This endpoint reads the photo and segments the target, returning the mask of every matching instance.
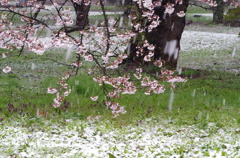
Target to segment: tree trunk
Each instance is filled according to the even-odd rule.
[[[175,4],[175,9],[173,14],[165,14],[164,12],[165,10],[164,5],[166,5],[168,1],[169,0],[164,0],[161,7],[156,10],[157,15],[159,15],[162,22],[160,24],[157,28],[147,34],[147,38],[149,42],[154,44],[156,47],[154,57],[154,59],[160,59],[165,61],[166,66],[168,66],[171,68],[175,69],[177,66],[177,62],[179,54],[180,46],[180,41],[185,25],[185,15],[184,17],[180,17],[176,14],[182,11],[186,12],[188,5],[189,0],[183,0],[183,4],[179,4],[179,3]],[[175,3],[175,0],[172,0],[171,3]]]
[[[224,1],[222,0],[216,0],[217,4],[217,6],[213,8],[213,22],[216,23],[223,23],[224,11]]]
[[[88,14],[90,9],[91,4],[87,5],[85,5],[86,0],[82,0],[80,4],[76,3],[73,2],[73,0],[70,1],[72,1],[74,9],[75,9],[76,17],[76,25],[78,28],[78,30],[83,30],[85,27],[86,26],[89,24]]]
[[[161,22],[159,26],[154,29],[150,32],[146,32],[146,37],[145,37],[149,42],[149,43],[154,45],[155,46],[154,55],[154,60],[156,59],[160,59],[165,61],[164,65],[168,67],[170,69],[176,69],[177,65],[178,56],[179,56],[180,45],[180,41],[185,25],[185,15],[184,17],[180,17],[176,14],[182,11],[186,12],[188,6],[189,0],[183,0],[183,4],[175,3],[175,0],[163,0],[161,6],[155,9],[155,13],[160,17]],[[129,60],[137,62],[141,62],[143,60],[140,56],[139,58],[135,57],[136,55],[136,50],[137,42],[132,44],[131,45],[130,57]],[[174,11],[171,15],[169,14],[164,13],[165,11],[165,5],[169,2],[173,4],[175,4],[174,9]],[[142,37],[137,37],[137,39],[141,38]]]

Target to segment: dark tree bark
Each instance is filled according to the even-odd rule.
[[[224,15],[224,1],[222,0],[216,0],[217,4],[217,6],[213,8],[213,22],[216,23],[223,23]]]
[[[185,15],[184,17],[180,17],[176,14],[182,11],[186,12],[188,5],[189,0],[183,0],[183,4],[175,3],[175,0],[171,0],[170,2],[174,4],[175,4],[175,9],[173,14],[169,15],[164,13],[165,10],[164,5],[166,5],[169,1],[170,0],[163,0],[162,5],[162,6],[156,9],[156,14],[160,16],[161,21],[162,21],[158,27],[151,32],[147,33],[147,37],[148,41],[156,46],[154,57],[154,59],[160,59],[165,61],[165,65],[170,67],[171,68],[175,69],[177,66],[177,62],[179,54],[181,37],[185,26]]]
[[[166,66],[170,69],[175,69],[177,66],[177,62],[179,54],[180,46],[180,41],[185,25],[185,15],[184,17],[180,17],[176,14],[182,11],[186,12],[189,2],[189,0],[183,0],[183,4],[175,3],[175,0],[163,0],[161,6],[155,9],[155,13],[160,17],[161,22],[159,26],[154,29],[150,32],[146,32],[145,38],[149,41],[149,43],[153,44],[155,47],[154,59],[160,59],[165,61],[165,66]],[[132,44],[131,45],[130,57],[129,60],[131,61],[142,62],[143,58],[141,57],[137,58],[136,55],[136,50],[137,42]],[[166,14],[165,11],[165,6],[168,2],[169,3],[175,4],[173,14]],[[140,38],[142,37],[136,37],[138,38],[136,39]]]
[[[120,3],[120,5],[124,6],[124,16],[126,17],[130,14],[131,10],[131,6],[133,3],[133,1],[131,0],[123,0],[125,1],[121,0]]]
[[[74,1],[72,0],[71,1],[73,4],[74,10],[75,8],[76,18],[76,25],[78,29],[79,30],[83,30],[85,27],[86,26],[89,24],[88,14],[90,9],[91,4],[87,5],[83,4],[88,0],[82,0],[80,4],[72,2]]]

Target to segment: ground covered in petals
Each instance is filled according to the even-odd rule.
[[[168,120],[160,120],[156,119],[148,119],[137,126],[136,125],[123,128],[115,128],[108,122],[90,122],[69,120],[65,120],[65,125],[61,124],[57,124],[49,126],[51,122],[37,119],[40,121],[42,126],[37,125],[30,127],[21,127],[22,123],[16,123],[9,126],[0,126],[0,140],[1,141],[0,148],[1,157],[15,156],[26,157],[106,157],[110,156],[119,157],[150,157],[207,157],[238,157],[240,154],[240,129],[234,128],[227,129],[218,127],[215,123],[207,123],[204,128],[198,128],[203,125],[188,125],[179,127],[174,125]]]

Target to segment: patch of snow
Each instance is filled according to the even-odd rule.
[[[187,51],[188,52],[195,51],[193,50],[208,49],[217,50],[224,49],[226,50],[234,47],[235,46],[240,45],[240,38],[235,34],[216,33],[210,32],[191,31],[184,31],[182,35],[181,44],[181,52]]]

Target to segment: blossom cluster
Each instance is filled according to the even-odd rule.
[[[117,117],[120,113],[125,114],[126,112],[126,111],[123,106],[120,106],[119,103],[114,102],[114,103],[110,101],[106,102],[105,103],[108,108],[109,106],[112,111],[113,117],[112,115],[113,118]]]
[[[91,1],[92,0],[73,0],[74,4],[75,3],[81,4],[83,2],[84,5],[90,5]]]
[[[154,54],[155,46],[153,44],[149,44],[147,40],[145,40],[135,48],[137,49],[136,53],[136,56],[139,57],[144,56],[144,61],[147,62],[151,61],[153,56],[154,56]]]
[[[174,84],[178,82],[185,82],[188,80],[185,78],[183,78],[179,76],[174,75],[175,72],[171,70],[162,69],[161,72],[161,79],[162,79],[167,82],[171,83],[170,89],[175,88],[175,85]]]
[[[151,91],[152,91],[157,94],[164,93],[165,89],[163,85],[159,84],[157,80],[155,80],[151,81],[150,77],[144,77],[142,81],[141,82],[141,86],[145,87],[149,87],[148,88],[145,93],[146,95],[150,95]]]
[[[67,80],[69,79],[71,74],[70,73],[66,73],[65,76],[63,76],[60,80],[59,78],[58,84],[60,85],[58,89],[50,87],[48,87],[47,92],[47,93],[52,94],[56,94],[56,96],[53,100],[53,107],[58,108],[56,107],[60,107],[61,103],[64,101],[65,97],[69,95],[71,91],[71,88],[70,90],[68,83],[67,85]]]
[[[11,72],[11,67],[7,66],[5,68],[4,67],[2,71],[5,73],[7,73]],[[7,58],[7,54],[9,53],[5,52],[3,53],[2,54],[2,58]]]
[[[133,82],[129,81],[130,79],[130,77],[126,75],[122,77],[115,77],[117,78],[106,76],[93,78],[94,81],[99,83],[99,85],[107,84],[112,86],[114,89],[114,91],[109,92],[107,96],[112,98],[113,97],[118,98],[120,94],[133,94],[135,93],[137,89]]]
[[[69,8],[65,8],[60,12],[61,14],[62,15],[55,18],[56,22],[55,25],[59,26],[60,25],[69,26],[73,25],[74,21],[71,16],[71,9]]]

